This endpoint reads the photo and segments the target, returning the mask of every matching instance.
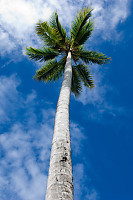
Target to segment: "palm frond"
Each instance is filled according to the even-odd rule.
[[[62,24],[59,22],[59,21],[57,12],[55,12],[51,18],[50,23],[50,25],[60,37],[63,43],[67,42],[66,41],[66,31],[64,27],[60,25]]]
[[[94,82],[91,74],[89,70],[88,71],[88,67],[84,64],[80,63],[80,64],[74,66],[75,70],[77,71],[78,75],[84,84],[86,86],[90,88],[90,89],[94,87]]]
[[[89,20],[89,23],[88,20],[91,16],[92,9],[88,7],[89,8],[85,8],[79,12],[77,16],[72,23],[71,30],[70,29],[72,41],[71,47],[78,45],[81,45],[77,43],[80,41],[81,44],[81,38],[83,41],[83,37],[87,37],[86,38],[85,42],[88,39],[91,34],[92,28],[93,30],[93,25],[92,21]]]
[[[25,53],[27,56],[28,54],[29,59],[42,62],[42,61],[46,61],[50,59],[52,59],[59,55],[59,52],[56,51],[51,48],[47,47],[41,49],[31,48],[33,47],[29,47],[24,49],[26,50]]]
[[[48,22],[42,22],[44,23],[39,22],[35,24],[37,25],[36,26],[35,29],[37,34],[40,38],[42,40],[45,42],[45,45],[50,46],[50,47],[56,44],[56,41],[50,36],[49,35],[46,29],[47,23]]]
[[[40,81],[40,80],[48,82],[49,81],[55,81],[59,79],[61,76],[62,78],[63,71],[64,73],[64,68],[66,60],[66,56],[65,56],[59,61],[58,61],[55,59],[51,60],[47,62],[46,62],[44,66],[42,66],[42,68],[37,71],[34,77],[36,80]]]
[[[63,48],[66,49],[65,43],[64,45],[62,42],[62,40],[59,34],[59,33],[56,32],[55,29],[54,29],[46,22],[40,22],[36,24],[36,32],[39,37],[44,41],[46,45],[51,47],[56,46],[59,48]]]
[[[104,54],[93,51],[87,51],[85,48],[81,47],[79,49],[72,53],[74,57],[78,58],[76,59],[81,59],[83,61],[88,64],[94,63],[99,64],[101,65],[106,63],[110,61],[108,60],[112,59],[109,57],[109,58],[106,56]]]
[[[93,20],[88,20],[90,21],[86,24],[84,26],[80,32],[79,36],[77,37],[73,45],[74,46],[80,46],[84,44],[85,44],[85,43],[91,35],[92,32],[94,28],[93,25]]]
[[[78,95],[80,95],[81,91],[82,91],[82,87],[80,78],[75,68],[72,66],[72,83],[71,90],[74,94],[76,98]]]

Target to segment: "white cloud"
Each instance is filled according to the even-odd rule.
[[[74,177],[74,184],[75,188],[74,199],[79,200],[81,199],[82,191],[81,187],[82,188],[83,187],[84,177],[83,179],[84,175],[84,165],[80,163],[79,163],[73,167],[74,175],[75,179]],[[78,175],[78,176],[75,175],[79,174]]]
[[[3,57],[6,53],[9,53],[17,46],[13,43],[15,42],[13,42],[9,39],[9,35],[6,31],[5,33],[0,27],[0,53]],[[10,44],[9,45],[9,46],[6,45]]]
[[[85,166],[82,163],[78,163],[78,164],[74,166],[74,190],[75,188],[74,195],[74,199],[79,200],[83,199],[82,198],[82,195],[86,195],[84,196],[84,200],[97,200],[99,199],[99,195],[97,191],[92,187],[92,184],[89,189],[85,184],[86,182],[89,185],[90,180],[88,180],[88,176],[86,181],[85,169],[84,171]],[[78,173],[78,177],[77,175]]]
[[[33,45],[33,41],[36,37],[35,38],[34,27],[35,23],[41,18],[47,20],[51,14],[52,12],[51,8],[48,8],[47,4],[42,1],[38,2],[34,1],[16,0],[11,1],[9,0],[1,0],[0,5],[1,27],[1,31],[2,31],[4,36],[2,36],[8,38],[4,42],[1,47],[1,51],[2,53],[5,48],[3,47],[6,47],[7,53],[11,52],[11,50],[15,50],[15,48],[22,47],[25,45]],[[9,43],[8,39],[9,40],[11,41]]]
[[[33,118],[32,120],[32,115],[28,117],[28,121],[26,124],[21,122],[16,122],[13,124],[8,132],[4,132],[0,136],[0,142],[1,150],[5,157],[1,157],[1,163],[0,167],[1,175],[0,184],[1,192],[1,199],[6,200],[10,192],[14,194],[14,198],[17,199],[17,195],[21,199],[25,200],[29,200],[44,199],[45,194],[46,190],[47,176],[47,172],[49,164],[50,153],[50,149],[52,140],[53,126],[53,111],[51,114],[49,113],[49,118],[48,120],[44,118],[38,124]],[[8,183],[8,189],[6,189],[6,195],[3,188],[6,188]],[[29,112],[27,107],[25,112]],[[34,120],[34,125],[30,123]],[[25,117],[24,121],[27,120]],[[48,109],[47,112],[50,112]],[[5,194],[5,199],[4,197]]]
[[[79,155],[80,152],[82,147],[81,145],[83,141],[84,140],[86,139],[85,135],[83,133],[83,128],[81,127],[77,124],[71,121],[70,124],[71,141],[72,140],[71,142],[73,151],[75,156]]]
[[[1,39],[0,48],[2,55],[9,53],[13,50],[18,49],[18,47],[28,46],[30,45],[35,46],[38,42],[37,38],[35,35],[34,26],[36,22],[40,19],[44,20],[48,20],[52,13],[56,10],[58,11],[61,22],[66,26],[69,27],[73,18],[78,10],[85,6],[91,5],[94,9],[93,13],[94,13],[95,22],[96,28],[95,33],[97,32],[102,35],[103,39],[111,39],[112,35],[114,40],[115,36],[119,37],[119,33],[114,35],[116,28],[118,24],[123,22],[128,17],[129,13],[129,6],[130,0],[128,0],[106,1],[101,0],[97,1],[96,0],[92,1],[77,1],[74,3],[73,1],[57,0],[44,1],[42,0],[37,1],[33,0],[11,0],[13,1],[7,0],[0,0],[0,15],[1,35],[4,40]]]
[[[86,196],[86,200],[98,200],[99,198],[99,196],[96,190],[94,189],[92,189]]]
[[[120,23],[124,22],[129,15],[130,13],[130,0],[120,0],[114,1],[116,0],[110,1],[109,0],[103,1],[99,0],[99,1],[94,0],[91,4],[94,9],[93,14],[94,14],[95,24],[96,33],[99,34],[101,33],[102,38],[106,40],[119,39],[120,39],[121,34],[118,30],[117,32],[117,25]]]
[[[17,108],[18,103],[17,102],[19,94],[18,93],[17,89],[16,89],[19,84],[20,84],[20,80],[15,77],[17,76],[13,75],[8,78],[4,76],[1,76],[0,79],[0,89],[1,87],[0,92],[0,122],[2,123],[7,120],[9,120],[9,117],[12,112],[12,115]]]

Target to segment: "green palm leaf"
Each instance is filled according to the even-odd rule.
[[[36,80],[40,81],[40,80],[48,82],[49,81],[55,81],[59,79],[61,76],[62,78],[62,73],[63,75],[66,60],[66,56],[65,56],[59,61],[58,61],[55,59],[51,60],[44,64],[46,65],[42,66],[42,68],[37,71],[34,77]]]
[[[44,23],[38,22],[36,25],[35,29],[37,34],[40,38],[42,40],[45,42],[45,45],[50,46],[50,47],[56,44],[56,41],[50,36],[49,35],[47,32],[47,31],[44,24],[48,23],[46,22],[42,22]]]
[[[43,23],[40,22],[36,24],[36,32],[39,37],[44,41],[46,45],[51,47],[56,46],[58,47],[56,48],[61,48],[66,49],[65,43],[64,45],[62,42],[62,38],[61,38],[59,33],[57,33],[55,29],[50,26],[47,22],[43,22]]]
[[[51,48],[47,47],[46,47],[42,49],[38,49],[30,47],[28,48],[26,48],[26,50],[25,54],[28,55],[29,59],[30,59],[37,61],[41,61],[39,62],[50,60],[48,59],[52,59],[59,55],[59,52],[56,51]]]
[[[91,35],[92,32],[94,28],[93,27],[93,21],[91,20],[89,20],[89,22],[85,24],[81,31],[80,32],[79,36],[77,37],[73,46],[79,46],[84,44],[88,39]]]
[[[88,64],[93,63],[99,64],[101,65],[106,63],[110,61],[108,60],[112,59],[109,57],[109,58],[106,56],[104,54],[93,51],[88,51],[86,50],[82,47],[80,48],[76,51],[72,53],[75,59],[76,58],[79,60],[80,59],[86,63]]]
[[[84,8],[84,10],[81,10],[78,14],[77,16],[72,23],[71,29],[70,33],[71,31],[71,36],[72,40],[71,47],[77,46],[78,44],[78,46],[84,43],[89,37],[90,36],[93,29],[93,23],[90,19],[88,23],[88,20],[91,16],[92,9],[88,7],[89,8]],[[84,42],[83,40],[84,37]]]
[[[84,84],[86,86],[90,88],[90,89],[94,87],[94,82],[91,74],[90,71],[89,71],[87,66],[83,64],[79,63],[81,64],[79,64],[75,66],[74,67],[78,74],[78,75]]]
[[[75,68],[73,66],[72,69],[72,81],[71,90],[74,94],[76,98],[79,94],[80,96],[81,90],[82,92],[82,87],[80,78]]]
[[[57,12],[55,12],[52,17],[50,21],[50,26],[55,30],[58,35],[60,35],[60,39],[61,38],[63,43],[66,42],[66,32],[65,28],[62,27],[60,22],[59,21]]]

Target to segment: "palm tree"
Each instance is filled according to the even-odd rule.
[[[31,59],[36,61],[45,62],[42,66],[36,73],[34,77],[36,80],[48,82],[49,81],[55,81],[64,75],[61,89],[57,105],[57,108],[55,118],[54,132],[52,144],[50,163],[48,180],[47,185],[46,200],[73,200],[73,180],[72,173],[71,150],[70,138],[69,123],[69,109],[71,90],[76,97],[81,93],[83,84],[89,88],[93,88],[94,86],[93,80],[89,69],[87,64],[95,63],[101,65],[106,63],[111,58],[107,58],[104,54],[98,53],[94,51],[89,51],[83,46],[87,40],[91,35],[93,28],[93,22],[90,18],[92,13],[92,8],[88,7],[80,10],[75,19],[73,20],[70,32],[71,36],[67,36],[65,28],[60,23],[58,18],[58,14],[55,12],[52,16],[49,22],[43,22],[39,21],[36,25],[36,33],[44,43],[43,47],[38,49],[31,47],[26,48],[26,55]]]

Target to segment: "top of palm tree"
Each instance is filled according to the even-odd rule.
[[[71,36],[69,37],[66,32],[66,29],[60,24],[57,12],[53,14],[49,22],[43,22],[39,21],[36,25],[36,33],[44,43],[44,47],[40,48],[36,48],[30,47],[26,48],[25,54],[31,59],[37,61],[44,62],[43,66],[36,73],[34,77],[35,79],[45,81],[55,81],[60,78],[63,74],[67,56],[67,55],[70,50],[73,59],[72,64],[72,91],[75,95],[75,96],[79,95],[82,89],[82,81],[86,87],[93,88],[94,86],[93,80],[88,68],[88,64],[94,63],[102,65],[108,62],[110,58],[107,58],[104,54],[93,51],[88,51],[84,46],[85,43],[91,35],[93,28],[93,22],[90,18],[92,14],[92,9],[89,7],[85,7],[84,9],[80,10],[74,19],[72,23],[70,32]]]

